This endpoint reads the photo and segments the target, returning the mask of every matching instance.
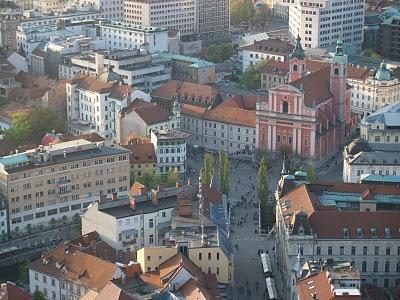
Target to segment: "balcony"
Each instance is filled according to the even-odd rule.
[[[71,180],[67,179],[63,179],[65,180],[59,180],[57,183],[58,186],[65,186],[70,184],[71,182]]]

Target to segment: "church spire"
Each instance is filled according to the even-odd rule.
[[[299,35],[299,33],[296,39],[296,44],[294,49],[291,55],[291,58],[296,58],[300,60],[303,60],[305,58],[305,54],[301,44],[301,39]]]

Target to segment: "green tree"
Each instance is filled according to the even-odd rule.
[[[306,170],[308,179],[312,182],[314,182],[317,178],[317,172],[314,166],[310,165],[306,168]]]
[[[361,55],[367,57],[371,57],[375,59],[381,59],[381,57],[377,52],[372,49],[368,48],[370,49],[366,49],[362,51]]]
[[[228,194],[229,192],[229,182],[230,168],[230,164],[229,159],[226,153],[221,149],[219,153],[219,169],[220,187],[220,191],[224,194]]]
[[[234,50],[233,46],[229,43],[221,43],[217,44],[213,44],[207,47],[207,60],[208,60],[215,63],[226,61],[228,59],[234,54]]]
[[[262,3],[261,5],[260,3],[260,8],[257,9],[255,14],[251,21],[252,24],[256,24],[265,25],[266,22],[270,22],[272,18],[272,12],[268,5]]]
[[[159,173],[150,169],[151,168],[145,168],[143,172],[142,171],[142,175],[138,181],[144,185],[149,188],[156,189],[160,182],[161,182],[161,178]]]
[[[243,22],[248,22],[254,17],[256,12],[253,4],[251,0],[232,0],[231,2],[230,13],[230,17],[232,25],[239,24]]]
[[[28,283],[29,281],[29,271],[30,263],[31,262],[27,261],[20,265],[19,272],[19,277],[18,275],[19,280],[25,282],[23,283]]]
[[[46,299],[43,293],[44,292],[38,291],[40,290],[35,290],[35,292],[33,294],[32,300],[44,300]]]
[[[258,174],[258,196],[261,203],[261,205],[266,204],[267,204],[268,197],[267,180],[267,169],[265,156],[261,158]]]
[[[172,168],[168,173],[166,176],[165,181],[166,187],[172,187],[176,185],[176,182],[180,180],[180,175],[176,170],[175,168]]]
[[[242,78],[240,82],[240,83],[248,89],[256,89],[260,87],[261,83],[261,73],[263,68],[269,60],[265,60],[255,65],[249,65],[248,67],[243,74]]]
[[[47,133],[53,131],[53,130],[58,133],[63,132],[65,128],[65,124],[64,120],[60,117],[58,113],[48,108],[36,108],[30,115],[29,119],[33,130],[33,138],[38,141]]]
[[[25,112],[18,112],[13,115],[10,128],[5,131],[4,135],[5,139],[12,145],[15,146],[26,144],[28,139],[31,135],[32,131],[32,127],[30,122],[29,117]]]
[[[212,154],[208,153],[207,152],[204,156],[204,164],[200,171],[201,181],[202,179],[202,184],[204,184],[208,186],[210,186],[213,174],[213,170],[214,160]]]

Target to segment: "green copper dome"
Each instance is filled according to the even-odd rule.
[[[123,83],[124,82],[122,76],[118,74],[113,71],[114,66],[109,66],[108,70],[104,72],[99,76],[98,75],[98,80],[105,82],[119,82]]]
[[[333,63],[343,64],[347,64],[347,57],[344,53],[343,48],[343,43],[341,39],[338,39],[336,45],[336,50],[331,60],[332,60]]]
[[[375,75],[375,79],[379,81],[388,81],[392,80],[392,75],[388,69],[387,70],[386,64],[383,60],[378,70]]]
[[[305,54],[303,49],[301,45],[301,39],[299,35],[298,35],[296,39],[296,44],[294,49],[291,55],[291,58],[296,58],[300,60],[303,60],[305,58]]]

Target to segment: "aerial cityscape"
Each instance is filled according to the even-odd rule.
[[[0,300],[400,300],[400,1],[394,0],[0,0]]]

